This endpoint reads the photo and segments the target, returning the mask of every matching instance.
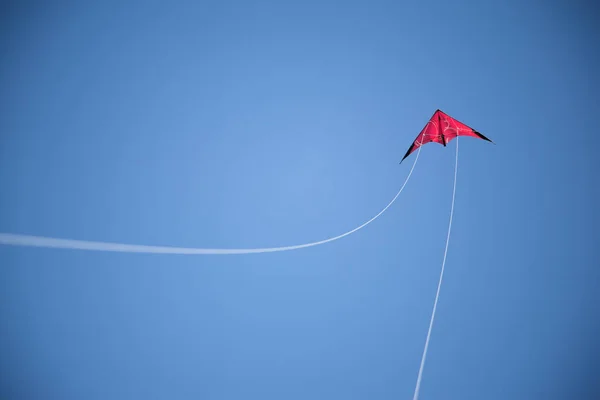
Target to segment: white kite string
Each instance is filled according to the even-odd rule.
[[[337,240],[356,232],[369,224],[382,215],[395,201],[403,190],[410,178],[416,165],[420,153],[421,147],[419,147],[415,160],[406,179],[400,189],[390,203],[381,211],[375,216],[363,224],[349,231],[337,236],[315,242],[290,246],[266,248],[231,249],[190,248],[161,246],[139,245],[65,239],[6,233],[0,233],[0,244],[4,245],[38,247],[111,252],[158,254],[199,255],[205,255],[214,254],[223,255],[277,252],[293,250],[316,246]]]
[[[454,179],[450,217],[445,247],[445,248],[441,270],[436,294],[428,331],[423,352],[416,385],[414,393],[413,400],[418,400],[423,371],[428,349],[438,301],[441,287],[443,279],[446,260],[448,249],[454,209],[457,177],[458,155],[458,135],[456,138],[456,153],[454,175]]]

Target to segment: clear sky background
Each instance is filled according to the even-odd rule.
[[[599,34],[596,5],[582,1],[442,1],[417,2],[237,1],[178,3],[3,2],[0,29],[0,232],[139,244],[202,247],[264,247],[299,244],[338,235],[367,221],[390,201],[406,177],[414,157],[397,164],[437,107],[495,140],[496,145],[472,138],[461,138],[455,216],[442,291],[421,390],[421,399],[598,399],[599,314],[598,189]],[[412,399],[442,259],[451,201],[455,141],[447,147],[426,144],[408,186],[391,209],[367,228],[342,240],[313,248],[284,253],[232,256],[179,256],[120,254],[0,246],[0,397],[8,399],[345,399]]]

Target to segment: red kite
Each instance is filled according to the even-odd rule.
[[[480,133],[459,121],[451,117],[438,109],[431,118],[412,144],[403,158],[401,162],[413,152],[425,143],[433,142],[441,144],[445,147],[451,140],[458,136],[468,136],[483,139],[493,143],[492,141]]]

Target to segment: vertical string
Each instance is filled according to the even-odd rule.
[[[442,265],[436,294],[428,331],[423,352],[415,389],[413,397],[413,400],[418,400],[423,372],[431,335],[432,329],[434,322],[441,287],[443,279],[451,230],[454,209],[457,177],[458,159],[458,135],[456,138],[456,151],[454,175],[454,180],[450,216],[444,253]]]

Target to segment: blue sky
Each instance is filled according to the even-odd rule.
[[[421,390],[421,399],[589,399],[600,392],[594,373],[599,367],[598,250],[597,116],[600,60],[591,2],[502,2],[247,1],[171,3],[6,4],[0,29],[0,232],[140,244],[203,247],[260,247],[299,244],[340,234],[368,220],[390,201],[407,175],[411,162],[397,163],[437,107],[495,140],[496,145],[470,138],[460,139],[456,208],[444,282]],[[451,198],[455,142],[446,147],[426,144],[410,182],[393,207],[372,225],[338,242],[286,253],[228,256],[162,256],[0,247],[0,393],[14,399],[408,399],[412,397],[443,254]]]

